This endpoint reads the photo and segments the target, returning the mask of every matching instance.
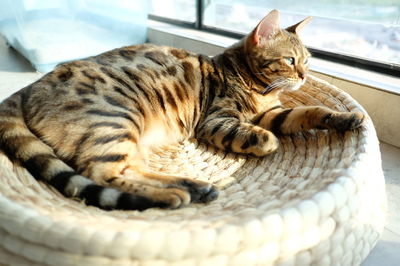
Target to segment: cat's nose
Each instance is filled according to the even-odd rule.
[[[306,73],[299,73],[298,75],[300,79],[302,79],[304,81],[307,75]]]

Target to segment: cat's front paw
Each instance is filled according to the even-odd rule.
[[[328,128],[332,128],[337,130],[341,132],[344,132],[350,130],[355,129],[361,126],[361,125],[364,120],[364,114],[360,112],[341,112],[339,113],[334,113],[330,114],[325,118],[324,123]]]

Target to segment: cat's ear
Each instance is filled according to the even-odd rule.
[[[272,10],[269,14],[262,19],[257,26],[253,31],[251,37],[254,45],[258,45],[259,44],[261,39],[269,40],[270,39],[277,33],[278,33],[280,29],[279,24],[279,12],[276,10]]]
[[[298,23],[287,28],[285,29],[288,31],[292,33],[297,34],[301,31],[303,27],[307,25],[312,19],[312,17],[308,17]]]

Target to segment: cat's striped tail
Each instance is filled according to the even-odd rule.
[[[153,207],[163,207],[160,202],[154,202],[147,198],[140,196],[127,193],[111,188],[101,186],[96,184],[89,178],[79,175],[69,166],[56,156],[52,148],[47,145],[36,136],[28,127],[25,122],[21,105],[23,92],[22,91],[6,99],[0,106],[0,148],[8,157],[14,163],[19,164],[28,170],[37,180],[41,180],[51,185],[67,197],[83,200],[87,204],[108,210],[112,209],[137,210],[142,210]]]

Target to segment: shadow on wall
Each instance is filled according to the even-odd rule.
[[[9,72],[34,72],[35,70],[27,59],[18,52],[15,49],[8,45],[6,41],[2,35],[0,35],[0,71]]]

